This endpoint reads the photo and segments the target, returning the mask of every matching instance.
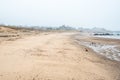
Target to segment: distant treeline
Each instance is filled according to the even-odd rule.
[[[46,27],[32,26],[21,26],[7,25],[0,25],[0,27],[6,27],[18,30],[77,30],[75,28],[68,26],[63,25],[58,27]]]

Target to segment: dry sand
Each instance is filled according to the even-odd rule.
[[[75,40],[72,36],[76,34],[75,32],[70,32],[56,33],[58,32],[52,33],[43,33],[35,35],[28,36],[14,41],[5,41],[0,44],[0,80],[120,80],[120,63],[115,61],[110,60],[102,56],[97,55],[95,52],[85,46],[79,45],[75,42]],[[88,51],[85,50],[87,49]]]

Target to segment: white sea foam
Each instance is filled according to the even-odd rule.
[[[118,46],[116,45],[109,45],[97,43],[89,42],[79,42],[79,44],[86,46],[92,49],[96,52],[102,55],[107,57],[108,58],[113,60],[120,61],[120,49],[119,51],[116,47]]]

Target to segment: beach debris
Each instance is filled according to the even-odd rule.
[[[88,50],[89,49],[85,48],[85,51],[88,52]]]

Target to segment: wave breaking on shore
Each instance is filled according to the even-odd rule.
[[[79,45],[82,45],[87,47],[90,48],[97,53],[106,57],[107,58],[112,59],[110,60],[120,61],[120,51],[119,40],[115,39],[117,40],[113,39],[107,38],[104,38],[93,36],[88,35],[84,34],[79,35],[81,34],[79,34],[75,36],[76,40]]]
[[[82,45],[83,45],[92,49],[96,52],[112,60],[120,61],[120,50],[117,49],[117,45],[113,45],[103,44],[91,42],[87,42],[83,41],[78,43]]]

